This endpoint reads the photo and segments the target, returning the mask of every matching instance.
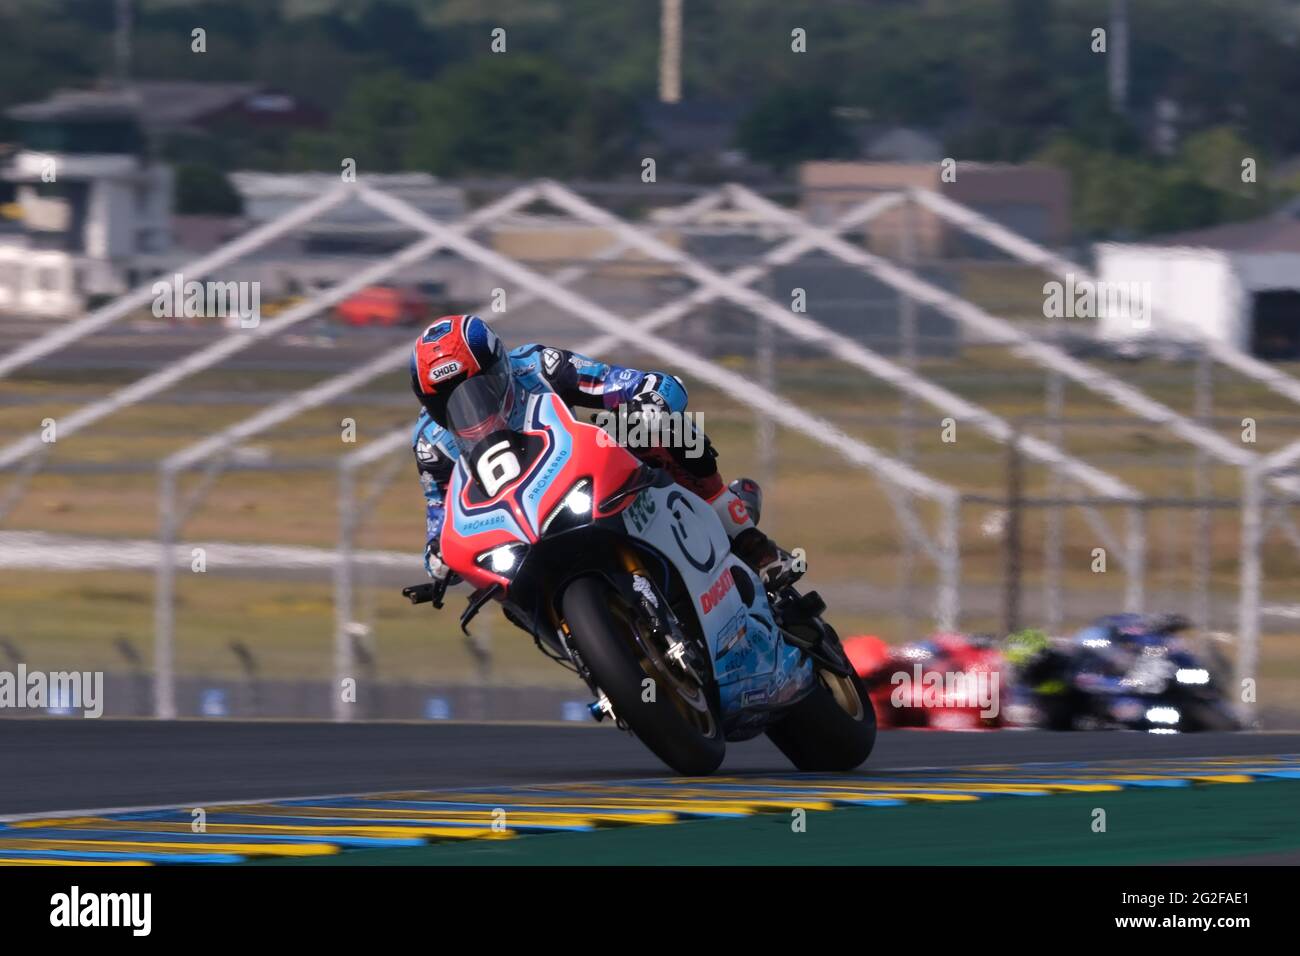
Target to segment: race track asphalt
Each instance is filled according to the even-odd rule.
[[[52,719],[32,720],[0,719],[0,815],[346,794],[386,790],[480,787],[666,776],[667,770],[634,739],[607,727],[530,724],[249,722]],[[1153,736],[1136,733],[1079,733],[1017,732],[957,733],[896,731],[881,733],[873,756],[861,772],[998,763],[1300,753],[1300,733],[1256,733]],[[763,739],[732,745],[722,771],[729,774],[789,772],[790,766],[772,745]]]

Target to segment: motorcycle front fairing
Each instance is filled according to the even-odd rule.
[[[616,494],[642,466],[634,457],[619,447],[598,447],[595,427],[577,422],[554,393],[529,397],[518,431],[499,431],[485,435],[475,446],[462,452],[447,488],[448,516],[440,542],[443,559],[476,589],[496,584],[504,591],[510,589],[515,565],[498,564],[487,557],[500,548],[517,549],[520,556],[542,539],[550,521],[562,512],[573,493],[581,488],[593,518],[603,517],[598,503]]]

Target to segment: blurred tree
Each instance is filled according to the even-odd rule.
[[[1189,230],[1217,224],[1222,218],[1227,195],[1179,170],[1170,170],[1160,177],[1158,188],[1150,194],[1141,209],[1139,228],[1144,233],[1155,234]]]
[[[1106,98],[1107,55],[1092,51],[1092,30],[1109,26],[1103,0],[885,0],[791,5],[785,0],[730,0],[725,4],[687,3],[684,60],[686,100],[758,104],[741,131],[755,156],[783,166],[809,156],[846,155],[852,146],[832,107],[839,103],[876,124],[910,124],[942,136],[950,154],[967,160],[1016,159],[1043,153],[1066,134],[1094,157],[1078,159],[1081,221],[1133,231],[1176,220],[1175,207],[1197,220],[1216,207],[1225,218],[1246,214],[1279,195],[1280,184],[1264,181],[1248,190],[1239,182],[1240,157],[1223,129],[1284,166],[1300,149],[1300,2],[1293,0],[1146,0],[1130,4],[1131,49],[1128,111],[1113,116]],[[437,171],[617,175],[633,157],[635,104],[655,96],[659,5],[578,0],[135,0],[135,72],[139,77],[256,82],[284,89],[337,115],[332,130],[270,142],[239,128],[199,161],[281,167],[354,153],[372,169],[417,164]],[[105,0],[1,0],[0,108],[106,77],[112,67],[112,4]],[[1174,105],[1172,157],[1152,155],[1156,103]],[[508,30],[509,56],[489,53],[489,30],[498,25]],[[208,53],[192,54],[188,34],[198,24],[208,31]],[[790,32],[806,30],[807,53],[792,52]],[[1197,182],[1223,194],[1217,201],[1194,187]],[[702,176],[702,166],[685,160],[680,168]]]
[[[1248,184],[1242,180],[1243,160],[1252,157],[1257,164],[1261,161],[1260,150],[1249,143],[1231,127],[1221,126],[1194,133],[1185,140],[1180,151],[1180,164],[1190,178],[1219,190],[1249,199],[1257,198],[1262,187],[1259,183]]]
[[[391,171],[402,169],[410,150],[421,118],[417,103],[422,87],[396,72],[386,72],[361,78],[353,83],[346,100],[335,119],[337,157],[354,157],[363,168],[380,171]]]
[[[833,93],[824,87],[810,88],[780,88],[761,98],[751,112],[742,118],[737,134],[737,144],[753,159],[783,169],[802,160],[841,158],[855,154],[855,143],[845,124],[836,114],[836,102]]]
[[[975,109],[986,125],[987,159],[1022,160],[1040,143],[1047,132],[1057,127],[1063,119],[1058,72],[1053,57],[1049,26],[1053,13],[1053,0],[1008,0],[1000,30],[1000,50],[983,72],[983,82],[974,85]]]
[[[179,165],[176,169],[174,208],[177,214],[200,214],[237,215],[242,212],[242,199],[221,170],[206,164],[189,163]]]
[[[409,2],[403,3],[396,0],[380,0],[366,6],[357,19],[350,45],[352,49],[359,51],[384,50],[390,67],[399,69],[413,76],[429,77],[436,73],[443,58],[439,36],[425,27],[418,14]]]
[[[451,69],[438,82],[421,86],[417,98],[417,119],[406,164],[427,169],[441,176],[472,172],[557,176],[568,175],[576,166],[578,119],[589,109],[592,99],[587,87],[563,69],[543,59],[523,54],[483,59]],[[617,135],[623,115],[593,116],[581,135],[586,142],[597,143]]]
[[[594,178],[617,177],[619,168],[633,170],[632,153],[645,130],[634,100],[629,96],[610,90],[589,91],[582,109],[572,117],[568,131],[566,166],[572,175]]]
[[[1286,192],[1285,188],[1241,183],[1241,158],[1259,153],[1231,129],[1219,128],[1189,137],[1176,159],[1167,161],[1095,148],[1073,137],[1058,137],[1036,155],[1037,160],[1064,168],[1071,173],[1075,227],[1086,236],[1116,238],[1192,229],[1261,215]]]

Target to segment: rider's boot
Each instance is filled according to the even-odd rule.
[[[732,552],[757,573],[769,592],[774,592],[792,584],[801,577],[805,569],[804,563],[782,549],[756,526],[756,519],[761,503],[761,492],[755,483],[747,479],[738,479],[729,486],[723,487],[710,502],[722,521],[730,539]]]
[[[736,555],[758,574],[769,592],[776,592],[799,581],[804,572],[804,562],[797,560],[793,555],[781,548],[769,537],[756,527],[751,527],[740,532],[732,541],[731,550]]]

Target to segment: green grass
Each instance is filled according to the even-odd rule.
[[[730,820],[693,821],[669,825],[628,827],[591,832],[526,835],[511,840],[473,841],[416,848],[348,852],[332,858],[269,860],[255,865],[417,865],[452,866],[561,865],[854,865],[887,866],[1017,865],[1131,865],[1176,863],[1300,851],[1300,818],[1293,812],[1300,798],[1300,782],[1277,781],[1040,797],[1007,797],[962,804],[840,809],[806,813],[804,832],[795,832],[790,813],[766,814]],[[1093,831],[1094,810],[1105,810],[1105,832]]]

